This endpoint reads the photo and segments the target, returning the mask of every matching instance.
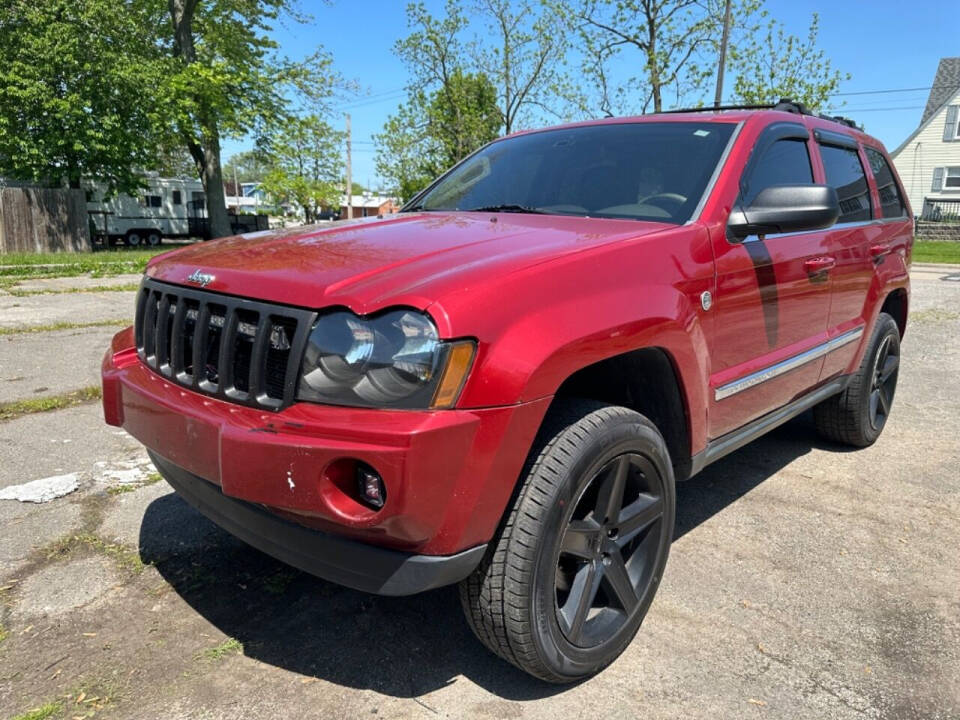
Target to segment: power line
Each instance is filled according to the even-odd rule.
[[[897,111],[922,109],[926,106],[921,105],[917,106],[909,106],[886,108],[865,108],[861,109],[851,108],[837,108],[825,111],[828,113],[855,113],[874,112]]]
[[[957,85],[949,83],[943,83],[930,86],[909,88],[887,89],[883,89],[864,91],[856,91],[832,94],[828,97],[835,97],[879,94],[924,91],[931,90],[935,88],[944,87],[952,89],[956,89]]]

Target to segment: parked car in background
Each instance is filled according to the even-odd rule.
[[[674,530],[676,483],[809,408],[821,433],[833,441],[860,448],[876,442],[891,412],[907,315],[913,226],[904,193],[882,144],[844,122],[812,115],[793,102],[768,110],[701,111],[609,119],[515,134],[487,145],[438,180],[396,215],[254,237],[235,237],[166,254],[150,262],[139,294],[134,326],[116,335],[102,365],[105,420],[144,442],[158,470],[187,501],[249,544],[310,573],[368,592],[402,596],[457,582],[469,625],[488,649],[547,682],[571,682],[596,673],[619,656],[639,629],[663,575]]]

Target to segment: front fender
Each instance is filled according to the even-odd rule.
[[[683,238],[671,233],[669,253],[655,239],[619,245],[572,259],[563,259],[505,277],[482,288],[474,287],[464,294],[441,299],[429,309],[453,336],[472,336],[478,338],[478,354],[457,406],[467,408],[514,404],[551,396],[574,372],[608,358],[645,347],[659,347],[668,353],[678,374],[691,423],[691,441],[694,452],[705,444],[706,390],[710,373],[705,324],[709,319],[700,306],[700,296],[713,282],[712,258],[699,251],[699,237]],[[663,278],[677,278],[675,283],[663,284]]]

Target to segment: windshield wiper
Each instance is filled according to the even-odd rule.
[[[467,209],[468,212],[507,212],[518,213],[541,214],[546,214],[545,212],[536,208],[515,204],[501,204]]]

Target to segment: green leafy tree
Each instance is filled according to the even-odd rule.
[[[565,69],[565,60],[569,45],[562,23],[554,12],[541,12],[541,6],[528,0],[476,0],[476,14],[485,24],[483,35],[487,42],[474,43],[475,66],[497,87],[497,101],[504,133],[509,134],[528,121],[541,115],[562,116],[570,95]]]
[[[82,177],[103,182],[112,189],[136,192],[141,169],[152,167],[157,156],[163,153],[157,127],[162,121],[161,108],[150,91],[163,78],[163,60],[155,50],[148,17],[130,5],[109,0],[45,0],[41,2],[11,1],[0,4],[0,174],[31,182],[79,187]]]
[[[238,182],[257,182],[262,180],[270,169],[270,160],[269,155],[262,147],[252,150],[239,152],[231,156],[224,164],[224,174],[228,182],[236,178]]]
[[[297,13],[293,0],[219,0],[208,2],[197,0],[138,0],[153,9],[155,27],[167,29],[160,43],[169,50],[170,71],[161,88],[163,102],[177,135],[195,162],[207,196],[211,233],[215,237],[230,234],[230,228],[224,202],[221,139],[225,136],[243,136],[251,132],[263,132],[272,125],[285,123],[297,108],[291,97],[314,109],[322,108],[334,88],[335,78],[328,55],[318,51],[301,62],[292,62],[278,55],[276,43],[268,35],[280,18],[301,21],[307,19]]]
[[[704,61],[718,35],[717,17],[709,4],[699,0],[619,0],[613,3],[602,0],[573,0],[559,4],[558,11],[578,32],[584,56],[583,70],[594,81],[598,89],[597,103],[601,112],[610,114],[626,105],[634,105],[637,97],[641,111],[663,111],[668,90],[678,97],[702,94],[713,72],[713,65]],[[630,50],[642,72],[613,87],[609,81],[609,63]]]
[[[823,50],[818,47],[819,17],[814,13],[806,37],[802,38],[786,32],[782,24],[775,20],[769,20],[762,41],[742,44],[731,51],[731,65],[736,77],[732,91],[737,100],[746,104],[759,104],[775,102],[783,97],[802,102],[812,109],[819,110],[828,105],[830,98],[850,75],[835,69]]]
[[[291,201],[303,208],[307,223],[314,222],[320,209],[337,205],[342,191],[341,181],[343,135],[315,114],[300,118],[292,118],[286,121],[270,141],[270,168],[263,179],[262,188],[270,195],[281,202]]]
[[[415,94],[389,118],[382,133],[376,136],[378,174],[394,187],[402,198],[408,199],[425,187],[437,176],[478,148],[497,137],[501,124],[501,116],[497,103],[497,90],[485,75],[465,74],[458,68],[450,74],[445,85],[428,95],[422,91]]]

